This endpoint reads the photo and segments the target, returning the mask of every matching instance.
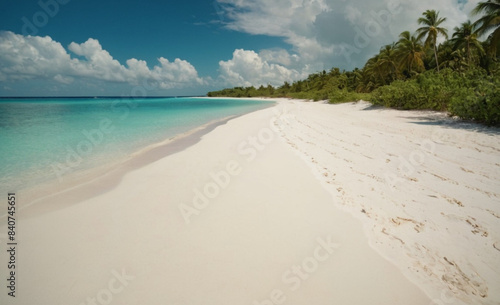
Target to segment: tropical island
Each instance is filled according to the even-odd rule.
[[[480,18],[473,22],[469,20],[454,28],[452,34],[444,27],[447,17],[441,17],[438,11],[426,10],[417,21],[420,26],[414,34],[407,31],[402,32],[396,42],[381,47],[379,53],[369,59],[362,69],[347,71],[336,68],[309,75],[306,79],[284,84],[276,88],[270,85],[257,87],[237,87],[208,93],[208,97],[286,97],[318,101],[327,99],[331,104],[361,100],[367,100],[374,104],[399,109],[424,109],[442,111],[448,111],[451,115],[489,125],[500,125],[500,65],[499,61],[500,49],[500,0],[480,2],[471,14]],[[487,39],[481,40],[483,36]]]
[[[199,39],[222,25],[235,25],[235,8],[253,28],[278,25],[286,31],[294,25],[307,25],[318,16],[330,20],[357,4],[363,12],[357,22],[391,1],[239,1],[189,2],[73,1],[63,9],[61,0],[47,0],[36,2],[8,1],[5,23],[14,24],[42,5],[61,13],[42,29],[55,38],[0,31],[0,87],[11,85],[21,92],[94,92],[113,93],[122,85],[130,95],[109,97],[0,97],[0,191],[4,196],[0,210],[0,239],[5,245],[0,254],[7,282],[0,296],[0,304],[78,304],[163,305],[167,304],[340,305],[390,304],[499,305],[500,293],[500,128],[484,126],[499,124],[499,96],[498,27],[500,0],[434,2],[432,11],[422,2],[404,1],[402,13],[392,27],[394,38],[413,20],[416,33],[402,32],[395,43],[371,51],[353,72],[336,68],[306,76],[316,67],[330,67],[323,54],[281,66],[275,74],[253,66],[278,67],[278,56],[237,48],[231,60],[220,62],[221,51],[239,47],[242,40],[255,50],[265,40],[247,41],[250,36],[221,30],[219,39],[232,43],[218,47],[217,33]],[[156,42],[182,46],[190,54],[221,66],[244,62],[244,69],[237,65],[214,78],[201,76],[187,60],[160,58],[160,66],[148,67],[146,60],[133,58],[124,66],[105,49],[134,52],[143,58],[151,51],[165,52]],[[197,22],[185,33],[194,12],[204,15],[216,3],[218,20],[211,28]],[[201,91],[188,97],[154,96],[154,92],[178,92],[153,87],[186,86]],[[60,43],[100,32],[106,49],[94,38],[65,47]],[[255,87],[227,89],[201,96],[197,93],[240,85]],[[474,17],[479,21],[462,23],[479,1]],[[298,38],[298,44],[307,45],[312,31]],[[337,37],[331,47],[341,45],[343,37]],[[33,19],[50,15],[38,10]],[[450,23],[458,27],[452,32],[445,29]],[[340,24],[357,26],[350,19]],[[172,40],[158,36],[170,32]],[[289,80],[284,75],[302,75]]]

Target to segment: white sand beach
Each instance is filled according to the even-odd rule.
[[[116,171],[65,193],[43,199],[30,206],[18,192],[18,205],[27,207],[18,212],[16,299],[1,293],[0,304],[173,304],[177,305],[236,304],[343,304],[500,304],[500,130],[455,121],[440,113],[390,110],[373,107],[364,102],[335,105],[280,99],[276,106],[241,116],[216,126],[198,141],[185,141],[191,145],[159,158],[157,154],[140,159],[129,171]],[[8,262],[8,253],[1,252],[0,263]]]

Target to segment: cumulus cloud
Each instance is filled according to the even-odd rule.
[[[448,17],[444,25],[451,35],[454,27],[470,18],[470,12],[480,0],[383,0],[377,1],[355,0],[217,0],[217,14],[224,26],[231,30],[256,35],[263,35],[281,38],[290,46],[287,50],[278,48],[259,50],[236,49],[231,58],[223,58],[219,63],[219,74],[217,83],[206,77],[200,77],[195,67],[188,62],[179,58],[171,60],[161,57],[151,69],[146,61],[133,58],[121,63],[102,47],[98,40],[91,38],[82,43],[71,43],[66,49],[58,42],[49,37],[29,36],[18,35],[11,32],[0,32],[0,82],[36,79],[49,79],[60,85],[78,84],[81,80],[87,80],[91,83],[102,81],[124,84],[138,85],[147,80],[154,80],[160,89],[186,88],[195,85],[222,86],[279,85],[286,81],[294,81],[305,77],[310,73],[337,67],[348,69],[363,66],[367,59],[377,53],[382,46],[396,41],[400,33],[407,30],[414,31],[418,28],[417,20],[426,9],[438,10],[442,17]]]
[[[55,42],[49,37],[26,37],[9,32],[0,32],[0,78],[4,79],[19,80],[48,76],[56,76],[50,71],[62,70],[66,69],[71,60],[69,55],[59,43]]]
[[[200,85],[206,83],[206,81],[198,77],[198,74],[195,68],[189,62],[176,58],[173,63],[162,57],[159,58],[160,66],[156,66],[152,72],[152,78],[160,81],[160,87],[166,89],[175,87],[175,84],[188,84],[192,82],[196,83]]]
[[[272,63],[279,64],[285,66],[294,66],[298,64],[300,59],[296,54],[291,54],[286,50],[276,48],[278,49],[266,49],[259,52],[259,56],[265,61]]]
[[[109,52],[103,49],[98,40],[90,38],[85,42],[80,44],[73,42],[67,47],[69,51],[83,59],[73,57],[61,44],[50,37],[28,36],[19,35],[11,32],[0,32],[0,81],[14,81],[34,79],[52,79],[61,84],[70,84],[79,79],[88,79],[136,85],[146,80],[155,80],[161,89],[181,88],[186,86],[201,85],[206,84],[208,80],[198,76],[196,69],[189,62],[177,58],[172,62],[162,57],[158,59],[158,65],[150,69],[145,61],[133,58],[126,61],[126,67],[111,56]]]
[[[69,84],[73,83],[74,79],[74,78],[66,76],[60,75],[62,74],[58,74],[54,76],[54,80],[56,80],[58,82],[65,84]]]
[[[433,9],[439,11],[442,17],[447,17],[447,21],[444,25],[451,32],[454,27],[470,18],[469,12],[481,0],[444,0],[440,1],[430,0],[413,1],[409,0],[385,0],[377,1],[355,0],[281,0],[277,1],[257,0],[218,0],[225,12],[224,17],[227,28],[246,33],[282,37],[286,43],[291,44],[291,51],[295,53],[303,67],[317,71],[334,66],[349,69],[356,67],[362,67],[368,58],[374,55],[383,45],[391,43],[397,40],[400,33],[406,30],[415,31],[418,27],[417,20],[426,9]],[[280,62],[286,67],[286,62]]]
[[[293,56],[291,56],[283,50],[271,52],[265,51],[262,56],[251,50],[236,49],[233,53],[232,59],[225,61],[220,61],[219,64],[220,81],[225,85],[230,86],[253,86],[268,85],[277,86],[283,84],[284,81],[293,81],[307,76],[307,73],[301,72],[294,69],[290,69],[284,66],[274,62],[282,62],[291,63]]]

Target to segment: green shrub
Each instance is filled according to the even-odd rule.
[[[381,87],[372,92],[372,103],[388,107],[407,110],[410,109],[425,109],[427,106],[429,98],[427,94],[420,87],[416,80],[404,81],[398,80],[389,85]]]
[[[373,92],[371,101],[375,104],[400,109],[414,109],[447,110],[452,114],[464,119],[477,121],[490,125],[500,125],[500,80],[498,76],[488,75],[483,69],[475,68],[463,73],[445,69],[438,73],[434,71],[425,72],[410,80],[404,81],[398,80],[386,86],[380,87]]]
[[[329,103],[335,104],[338,103],[352,102],[362,100],[370,100],[371,98],[371,94],[365,93],[358,93],[353,91],[349,91],[346,89],[341,89],[343,90],[337,89],[339,90],[332,90],[328,95]]]
[[[498,78],[494,79],[484,79],[477,82],[474,87],[464,87],[459,89],[452,99],[449,109],[450,113],[464,119],[477,121],[491,126],[495,125],[500,127],[500,82]]]

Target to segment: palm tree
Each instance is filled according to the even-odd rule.
[[[461,71],[465,70],[468,66],[467,59],[464,48],[455,49],[452,40],[447,40],[441,44],[438,49],[438,56],[440,63],[440,69],[447,68],[457,71]]]
[[[395,43],[390,45],[387,45],[381,48],[378,60],[378,64],[385,75],[385,78],[388,78],[389,82],[394,81],[397,77],[398,71],[397,67],[396,54],[396,47]]]
[[[355,71],[357,81],[356,92],[370,92],[377,88],[378,86],[371,80],[373,80],[373,76],[365,67],[364,69]]]
[[[380,86],[384,85],[384,80],[383,82],[384,77],[382,72],[378,63],[379,63],[380,54],[377,54],[368,60],[365,65],[364,70],[366,74],[374,84]]]
[[[424,26],[416,30],[418,40],[422,39],[423,37],[427,35],[425,42],[425,46],[430,46],[433,48],[436,62],[437,70],[439,73],[439,64],[437,54],[437,36],[441,35],[448,39],[447,28],[439,27],[447,18],[439,18],[439,13],[434,10],[428,10],[423,13],[423,17],[418,18],[418,23],[424,25]]]
[[[454,33],[451,40],[454,50],[461,49],[465,49],[467,56],[467,63],[470,67],[472,55],[472,48],[476,49],[479,53],[479,55],[483,55],[484,51],[480,41],[479,42],[477,32],[474,26],[469,19],[468,21],[462,23],[460,27],[454,27]]]
[[[500,70],[500,64],[498,63],[497,54],[497,50],[493,51],[496,53],[492,53],[491,48],[492,44],[491,43],[491,34],[488,39],[482,42],[483,49],[485,50],[489,50],[489,52],[486,52],[480,56],[479,61],[480,66],[487,71],[490,75],[498,73]]]
[[[482,2],[478,3],[474,10],[472,12],[473,16],[484,12],[484,15],[474,23],[478,30],[478,35],[482,35],[490,31],[490,30],[494,30],[488,39],[491,39],[490,48],[490,53],[495,54],[500,43],[500,0],[489,0]]]
[[[408,30],[400,34],[400,40],[396,43],[398,56],[400,59],[400,67],[405,67],[410,75],[413,73],[413,68],[416,67],[418,72],[424,69],[424,64],[423,60],[425,55],[424,48],[419,39],[417,39],[413,34],[412,36]]]
[[[457,49],[451,53],[452,61],[450,65],[450,67],[456,71],[464,71],[470,68],[470,67],[465,49],[466,48],[460,48],[462,49]]]

